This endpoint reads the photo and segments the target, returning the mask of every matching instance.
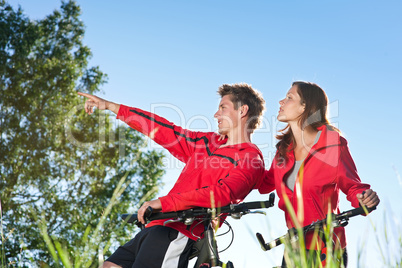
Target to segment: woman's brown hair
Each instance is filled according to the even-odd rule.
[[[306,126],[310,126],[316,130],[320,127],[324,125],[328,126],[333,130],[340,131],[331,125],[329,121],[327,116],[328,98],[326,94],[323,89],[316,84],[309,82],[297,81],[292,83],[292,86],[297,86],[297,92],[301,99],[301,104],[305,105],[305,109],[303,113],[299,116],[299,124],[303,130]],[[284,129],[280,130],[281,134],[277,135],[276,137],[279,141],[276,146],[278,152],[278,156],[286,160],[287,158],[287,152],[292,150],[296,147],[296,142],[294,138],[293,133],[289,125],[287,125]]]

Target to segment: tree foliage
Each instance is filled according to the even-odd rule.
[[[127,228],[123,229],[117,215],[134,207],[147,193],[151,199],[162,175],[162,153],[144,149],[147,141],[136,132],[124,126],[114,124],[108,113],[97,112],[92,116],[85,115],[83,108],[84,100],[77,95],[77,91],[97,93],[108,77],[97,67],[88,67],[88,61],[91,56],[90,49],[83,44],[84,26],[80,18],[80,8],[74,1],[62,2],[61,8],[43,19],[34,21],[29,19],[20,8],[15,9],[8,4],[0,1],[0,190],[2,214],[1,265],[5,266],[32,267],[33,262],[42,267],[55,267],[66,265],[66,260],[75,267],[98,267],[98,255],[109,254],[109,246],[127,240],[132,234]],[[115,192],[121,186],[121,192]]]

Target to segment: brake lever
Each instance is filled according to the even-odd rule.
[[[266,212],[265,211],[257,210],[253,210],[255,211],[250,211],[247,213],[252,214],[261,214],[266,215]]]
[[[241,219],[241,218],[244,214],[240,212],[236,213],[231,213],[230,216],[234,219],[239,220],[237,219]]]
[[[182,222],[184,220],[182,218],[178,218],[176,219],[170,219],[164,222],[163,225],[164,227],[166,224],[178,222]]]

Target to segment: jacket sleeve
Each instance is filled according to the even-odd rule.
[[[369,189],[371,185],[362,183],[358,175],[356,167],[354,162],[349,151],[346,140],[342,139],[340,149],[341,150],[340,155],[338,167],[338,180],[337,182],[342,192],[346,194],[348,200],[351,202],[352,206],[356,208],[360,206],[359,202],[356,196],[358,193],[362,193],[365,190]]]
[[[194,151],[196,145],[195,141],[198,139],[199,132],[195,132],[189,131],[177,126],[163,118],[149,112],[144,111],[140,109],[121,105],[116,118],[125,122],[132,128],[142,133],[150,138],[160,145],[167,149],[173,155],[181,161],[186,162]]]
[[[274,161],[273,161],[269,170],[265,170],[264,173],[261,183],[261,184],[258,190],[261,194],[267,194],[275,190],[275,182],[274,171],[273,164],[274,166]]]
[[[168,194],[167,196],[161,197],[159,198],[162,204],[162,212],[185,210],[194,207],[209,207],[207,208],[225,206],[231,203],[239,203],[249,194],[252,189],[257,189],[259,186],[265,169],[263,161],[259,157],[256,158],[240,160],[237,166],[231,170],[225,178],[220,179],[216,185],[210,185],[203,188],[181,193]]]

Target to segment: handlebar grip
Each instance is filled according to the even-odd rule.
[[[270,205],[269,201],[255,201],[253,202],[249,202],[246,204],[248,209],[257,209],[266,208],[270,207]]]
[[[260,233],[256,233],[256,236],[263,250],[266,251],[271,249],[282,244],[281,238],[282,239],[285,237],[281,237],[274,240],[268,243],[265,243],[265,241],[263,237]]]
[[[174,218],[178,217],[178,213],[176,212],[156,212],[158,213],[154,213],[148,217],[148,220],[152,221],[155,220],[165,219]]]
[[[271,193],[269,197],[269,200],[265,201],[260,201],[250,202],[244,203],[246,204],[248,209],[256,209],[265,208],[269,208],[274,206],[275,194],[273,193]]]
[[[262,249],[265,251],[269,250],[268,249],[267,246],[263,237],[260,233],[256,233],[256,236],[260,244]]]
[[[138,214],[122,214],[121,217],[124,221],[125,220],[127,219],[127,223],[133,223],[137,221],[138,220],[137,215]]]
[[[121,215],[122,220],[126,220],[127,218],[127,223],[134,223],[138,221],[138,214],[136,213],[131,214],[127,213]],[[145,212],[144,215],[145,218],[148,219],[152,216],[153,212],[153,211],[152,207],[148,207]]]
[[[275,198],[275,194],[273,193],[272,192],[269,196],[270,207],[273,207],[274,206]]]
[[[366,215],[365,210],[366,209],[368,213],[369,213],[377,208],[376,207],[368,208],[366,206],[365,209],[362,207],[361,207],[346,211],[338,215],[338,217],[353,217],[359,215]]]
[[[151,209],[147,209],[145,213],[145,218],[149,221],[157,220],[162,219],[174,218],[178,216],[178,213],[176,212],[160,213],[162,212],[153,213],[152,207]],[[138,214],[136,213],[131,214],[127,213],[121,215],[121,219],[127,221],[127,223],[136,223],[138,220]]]
[[[153,213],[153,208],[149,206],[148,206],[144,214],[144,218],[147,219],[149,219]]]

